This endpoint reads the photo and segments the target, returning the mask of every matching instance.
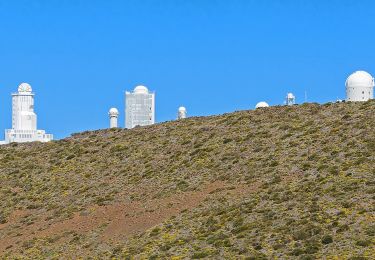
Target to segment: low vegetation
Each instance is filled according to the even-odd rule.
[[[80,133],[66,139],[49,143],[13,144],[0,147],[0,254],[6,258],[67,258],[88,257],[131,259],[188,259],[212,258],[217,259],[266,259],[275,258],[318,259],[369,259],[375,255],[375,156],[375,101],[359,103],[308,104],[267,108],[208,117],[197,117],[128,130],[112,129]]]

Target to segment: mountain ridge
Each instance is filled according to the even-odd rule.
[[[374,195],[375,191],[374,170],[375,135],[373,134],[375,101],[360,103],[309,104],[263,108],[249,111],[242,111],[216,116],[190,118],[127,130],[123,129],[108,129],[75,134],[68,138],[48,143],[14,144],[0,147],[0,194],[3,202],[0,206],[0,250],[3,257],[54,258],[98,257],[103,258],[213,258],[217,259],[236,258],[252,259],[267,258],[293,258],[310,259],[321,258],[368,259],[374,255]]]

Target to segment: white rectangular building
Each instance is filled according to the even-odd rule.
[[[133,128],[136,126],[142,126],[151,125],[155,123],[155,93],[151,92],[144,86],[137,86],[133,92],[125,92],[125,127],[129,129]]]

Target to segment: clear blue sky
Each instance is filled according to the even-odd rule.
[[[0,0],[0,140],[4,128],[11,128],[11,102],[10,93],[15,91],[19,83],[26,82],[31,84],[36,94],[36,111],[38,115],[38,126],[60,138],[81,131],[108,127],[108,109],[113,106],[120,109],[120,124],[124,126],[124,91],[133,89],[136,84],[143,84],[156,92],[156,120],[160,122],[174,119],[179,105],[186,106],[190,116],[219,114],[237,110],[252,109],[258,101],[264,100],[273,105],[280,104],[288,91],[295,93],[299,103],[303,102],[306,89],[309,101],[322,103],[345,97],[344,83],[347,76],[355,70],[366,70],[375,75],[375,1],[341,0],[317,1],[213,0],[128,0],[124,1],[104,0],[99,1],[59,0]]]

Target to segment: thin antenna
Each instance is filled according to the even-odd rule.
[[[305,89],[305,103],[307,103],[307,91]]]

